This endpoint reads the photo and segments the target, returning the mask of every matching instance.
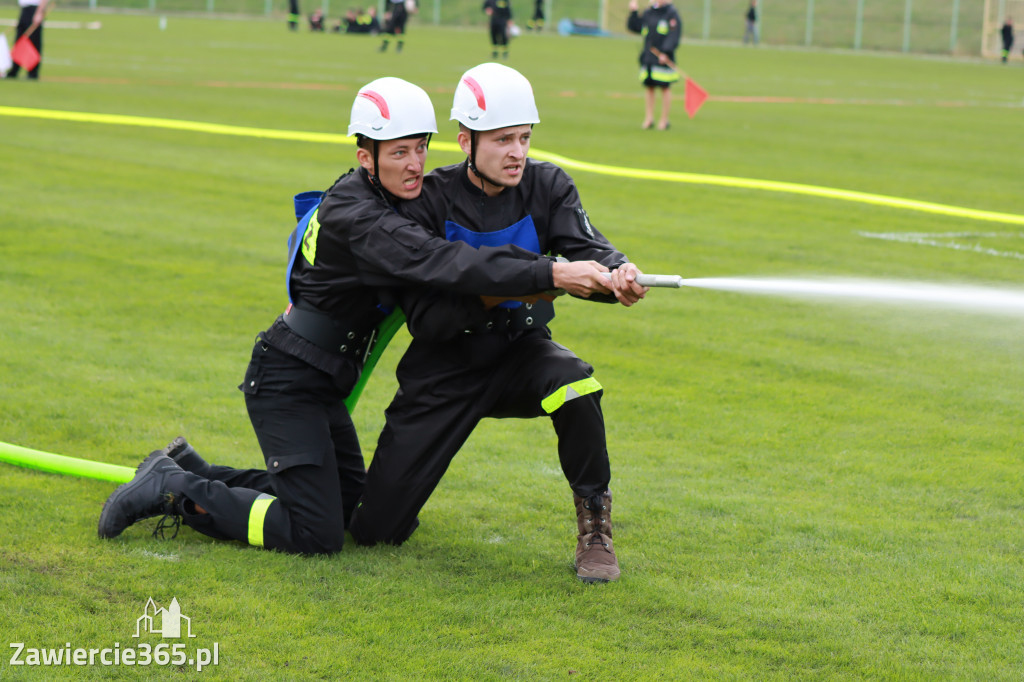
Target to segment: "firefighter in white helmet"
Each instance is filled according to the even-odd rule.
[[[555,315],[550,299],[501,300],[421,288],[407,288],[400,297],[414,338],[398,368],[399,390],[386,413],[387,422],[369,470],[364,496],[356,511],[351,530],[357,543],[403,542],[417,526],[417,515],[457,452],[483,417],[550,417],[557,435],[559,459],[574,497],[578,525],[575,568],[580,580],[605,583],[620,576],[612,541],[610,471],[600,399],[603,390],[590,365],[553,340],[546,325]],[[594,260],[610,271],[606,290],[588,298],[631,306],[647,292],[633,280],[639,272],[591,223],[571,178],[557,166],[527,159],[532,129],[539,119],[530,82],[517,71],[501,64],[489,63],[472,68],[463,75],[455,90],[451,118],[459,123],[458,141],[467,158],[463,163],[435,170],[427,176],[422,197],[403,206],[403,212],[424,226],[435,226],[449,241],[463,241],[478,247],[512,244],[532,253],[552,253],[574,260]],[[522,492],[509,492],[494,504],[496,514],[510,500],[522,501]]]
[[[269,328],[258,335],[241,388],[266,464],[266,469],[242,470],[208,464],[183,437],[148,455],[132,480],[115,490],[100,513],[99,537],[112,538],[140,519],[162,514],[212,537],[239,540],[259,547],[303,554],[329,554],[341,550],[345,529],[364,486],[365,468],[354,426],[343,403],[361,374],[363,359],[376,327],[392,307],[391,287],[419,285],[497,295],[526,295],[565,285],[583,295],[603,288],[597,263],[560,264],[550,258],[511,247],[483,249],[437,237],[395,211],[402,203],[420,195],[429,138],[436,130],[433,108],[425,91],[398,78],[380,78],[359,89],[351,110],[349,134],[356,136],[358,169],[344,174],[303,217],[296,230],[287,279],[290,304]]]

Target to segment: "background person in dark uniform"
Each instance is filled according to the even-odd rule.
[[[383,31],[385,35],[381,47],[378,49],[382,52],[386,51],[389,43],[388,35],[396,37],[396,52],[401,52],[404,45],[404,41],[405,29],[408,17],[408,8],[410,5],[415,9],[415,2],[412,0],[389,0],[388,5],[388,12]]]
[[[376,34],[380,32],[380,25],[377,16],[377,11],[375,7],[371,7],[365,10],[360,9],[355,17],[356,29],[352,32]]]
[[[324,23],[324,16],[322,8],[316,8],[309,18],[310,30],[316,32],[322,32],[325,30]]]
[[[682,35],[682,20],[670,1],[654,0],[641,16],[638,12],[638,0],[630,0],[630,13],[627,19],[627,27],[630,31],[641,34],[644,39],[643,48],[639,57],[641,69],[640,78],[645,88],[645,115],[642,127],[649,130],[654,124],[655,90],[661,90],[661,106],[658,130],[668,130],[671,104],[670,86],[679,79],[679,73],[674,67],[676,50]]]
[[[16,31],[15,42],[25,34],[29,32],[29,40],[38,52],[40,56],[40,63],[28,72],[27,77],[34,80],[39,78],[40,67],[42,62],[43,46],[43,25],[50,6],[50,0],[19,0],[20,11]],[[19,64],[14,63],[6,78],[16,78],[21,68]]]
[[[1007,63],[1014,41],[1014,36],[1013,21],[1011,17],[1007,16],[1001,28],[1002,50],[1002,62]]]
[[[497,59],[501,50],[501,57],[507,60],[509,51],[508,45],[509,41],[508,31],[512,18],[510,0],[484,0],[483,11],[490,17],[490,36],[492,47],[492,58]]]
[[[420,194],[429,135],[437,131],[429,97],[422,89],[396,78],[381,78],[361,88],[353,103],[349,134],[357,136],[359,169],[341,177],[307,216],[288,281],[292,303],[271,327],[258,335],[241,389],[266,463],[266,470],[240,470],[207,464],[183,438],[145,459],[132,481],[117,488],[105,504],[98,523],[98,536],[111,539],[140,519],[162,514],[182,518],[187,525],[211,537],[239,540],[255,546],[301,554],[330,554],[342,549],[345,527],[362,490],[366,472],[355,429],[344,402],[358,379],[373,330],[386,314],[387,287],[415,283],[501,294],[527,294],[546,290],[562,281],[585,292],[602,285],[596,263],[573,264],[571,269],[544,257],[512,248],[477,250],[436,237],[394,211],[397,205]]]
[[[743,40],[744,45],[751,41],[756,46],[759,42],[759,38],[757,22],[757,0],[750,0],[750,5],[745,15],[745,30]]]
[[[533,30],[540,31],[543,29],[545,20],[544,9],[544,0],[535,0],[533,14],[530,21],[527,25],[528,30]]]
[[[552,339],[546,324],[555,314],[550,300],[500,301],[421,288],[403,292],[401,299],[414,338],[398,368],[399,390],[386,412],[386,423],[368,473],[367,485],[350,529],[359,544],[403,543],[417,526],[417,516],[452,460],[481,419],[549,417],[558,436],[558,457],[574,496],[578,526],[576,574],[587,582],[615,580],[620,574],[611,540],[610,470],[600,398],[602,391],[591,366]],[[557,166],[526,159],[532,127],[539,119],[530,84],[521,74],[501,64],[484,64],[466,71],[456,90],[451,118],[460,122],[458,141],[468,161],[431,172],[420,199],[402,207],[421,224],[443,230],[448,238],[480,246],[512,243],[537,253],[556,253],[571,258],[596,260],[612,270],[606,293],[589,298],[632,305],[647,292],[632,280],[639,271],[591,225],[571,178]],[[495,486],[494,510],[524,503],[522,493],[503,490]]]
[[[288,23],[290,30],[297,32],[301,16],[298,0],[289,0],[289,14]]]

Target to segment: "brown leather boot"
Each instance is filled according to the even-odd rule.
[[[587,583],[606,582],[618,579],[620,572],[612,543],[612,531],[611,516],[612,494],[606,490],[603,494],[582,498],[574,494],[574,501],[577,513],[578,539],[575,564],[578,578]]]

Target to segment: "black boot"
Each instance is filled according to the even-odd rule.
[[[211,467],[183,437],[179,436],[172,441],[163,451],[179,466],[186,471],[194,473],[205,478],[209,478]]]
[[[114,538],[121,534],[125,528],[140,520],[160,515],[175,514],[180,507],[181,492],[186,472],[169,457],[166,448],[151,453],[139,466],[133,479],[117,488],[105,503],[99,519],[98,534],[100,538]]]

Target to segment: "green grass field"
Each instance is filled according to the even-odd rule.
[[[29,648],[124,648],[180,641],[133,634],[148,597],[164,608],[176,597],[195,634],[186,650],[219,647],[219,663],[201,672],[205,679],[458,680],[1017,680],[1024,660],[1024,570],[1021,400],[1024,318],[902,306],[803,300],[685,289],[654,291],[632,310],[560,298],[555,337],[598,368],[613,466],[615,541],[624,577],[612,585],[585,587],[572,573],[575,521],[550,426],[540,421],[487,421],[460,454],[421,515],[421,527],[404,547],[347,548],[334,558],[298,558],[210,540],[188,529],[162,542],[144,521],[113,542],[96,539],[96,519],[114,484],[0,466],[0,634]],[[375,53],[376,40],[287,32],[279,22],[171,19],[163,32],[153,16],[102,16],[101,31],[48,30],[42,81],[0,83],[0,441],[129,467],[179,433],[209,458],[240,467],[262,463],[238,390],[254,338],[284,307],[283,266],[293,193],[324,188],[352,165],[352,146],[10,115],[10,107],[148,117],[309,133],[343,133],[355,89],[381,74],[405,77],[429,89],[440,117],[440,143],[455,139],[446,111],[459,73],[490,55],[483,32],[417,27],[402,55]],[[1022,216],[1021,69],[989,63],[714,46],[684,47],[679,61],[713,96],[692,121],[677,100],[670,132],[642,131],[635,40],[564,39],[543,35],[518,38],[510,62],[532,79],[541,112],[534,148],[589,163],[816,185]],[[1024,287],[1024,226],[780,192],[627,178],[573,170],[593,222],[645,270],[689,276],[865,277],[1014,288]],[[194,679],[192,666],[13,666],[11,648],[0,664],[3,679]],[[391,393],[404,335],[389,350],[354,414],[369,458]],[[938,245],[866,238],[863,233],[914,235]],[[432,166],[460,160],[435,144]]]

